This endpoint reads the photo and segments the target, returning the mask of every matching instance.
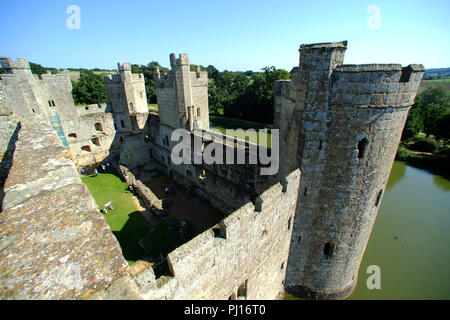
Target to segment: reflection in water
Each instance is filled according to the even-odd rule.
[[[400,180],[404,178],[406,170],[406,164],[402,162],[395,162],[395,164],[392,169],[386,189],[389,190],[395,186]]]
[[[433,178],[433,184],[439,188],[444,191],[449,191],[450,189],[450,185],[449,180],[446,179],[438,175],[434,175]]]

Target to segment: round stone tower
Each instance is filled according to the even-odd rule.
[[[275,127],[280,127],[281,175],[299,166],[302,174],[285,284],[286,290],[297,295],[318,299],[343,298],[349,295],[355,287],[359,268],[387,183],[409,110],[414,101],[424,70],[422,65],[410,65],[404,68],[397,64],[342,65],[347,42],[302,45],[300,49],[300,66],[292,70],[292,81],[278,81],[275,86]]]

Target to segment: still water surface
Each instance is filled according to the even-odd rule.
[[[450,181],[426,171],[414,168],[402,162],[394,162],[389,181],[360,269],[357,287],[349,299],[450,299]],[[380,267],[381,273],[381,289],[368,290],[366,283],[370,275],[366,271],[369,265],[376,265]]]

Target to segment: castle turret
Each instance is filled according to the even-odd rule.
[[[286,290],[297,295],[313,298],[344,298],[352,292],[356,284],[359,267],[383,196],[410,107],[414,101],[424,70],[422,65],[410,65],[404,68],[396,64],[342,65],[347,42],[305,45],[300,46],[300,66],[292,70],[292,81],[278,81],[275,86],[275,127],[280,127],[281,173],[300,167],[302,176],[285,283]]]
[[[136,133],[143,129],[147,120],[149,111],[145,87],[144,74],[133,74],[131,71],[131,67],[130,63],[118,63],[118,75],[113,75],[105,76],[104,81],[106,88],[108,97],[114,113],[116,127],[119,132],[132,132]]]
[[[175,54],[170,54],[171,72],[161,75],[158,68],[155,76],[158,104],[161,123],[175,129],[178,128],[184,128],[191,131],[197,128],[208,130],[209,128],[208,87],[208,77],[206,71],[201,71],[198,66],[195,72],[191,72],[189,59],[187,54],[180,54],[178,59]]]
[[[0,63],[6,74],[20,74],[27,75],[31,76],[31,69],[28,60],[25,58],[17,58],[15,62],[9,57],[0,57]]]

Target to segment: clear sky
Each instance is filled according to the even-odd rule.
[[[1,0],[0,39],[0,56],[23,57],[47,67],[67,68],[74,67],[116,69],[118,61],[142,64],[157,61],[164,66],[169,66],[169,53],[188,52],[192,64],[213,65],[220,70],[259,70],[265,66],[273,66],[289,70],[298,64],[298,50],[299,44],[349,40],[344,64],[373,63],[422,63],[427,68],[450,67],[450,0],[388,0],[369,0],[341,1],[311,0],[307,1],[263,0],[157,1],[153,0],[94,0]],[[76,5],[81,9],[80,29],[67,29],[66,22],[71,15],[65,12],[70,5]],[[379,8],[379,20],[375,11],[367,11],[372,4]]]

